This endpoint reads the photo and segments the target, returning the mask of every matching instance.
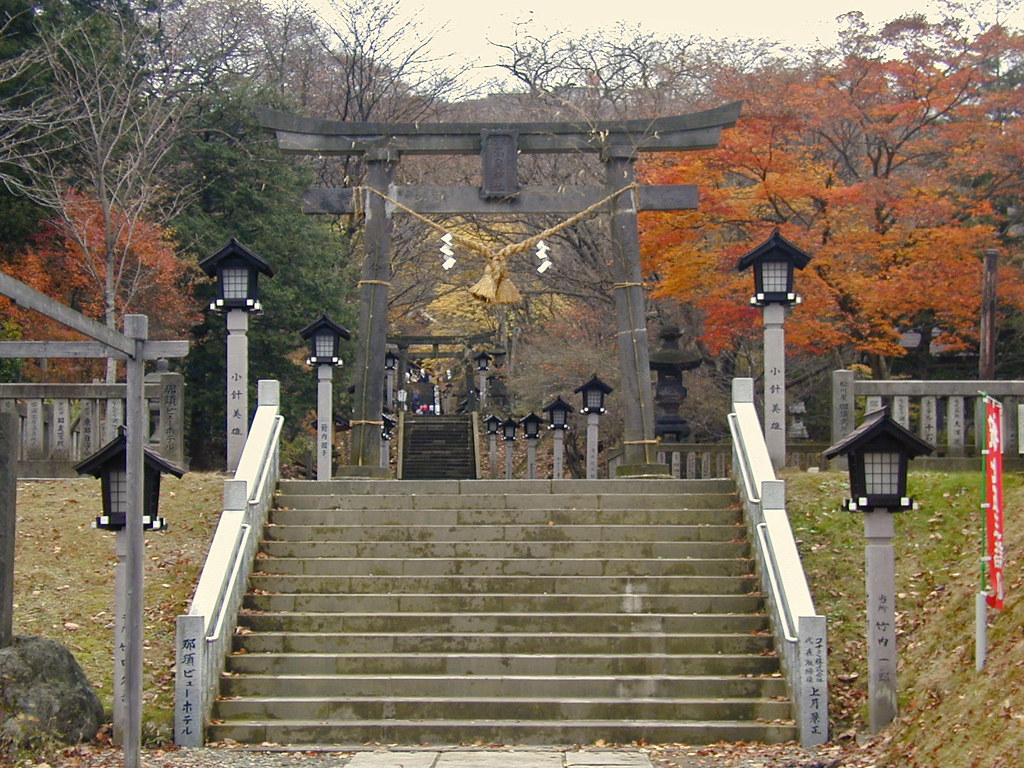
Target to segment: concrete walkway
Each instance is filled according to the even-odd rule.
[[[344,765],[348,768],[652,768],[652,764],[646,753],[630,750],[591,751],[545,750],[476,750],[464,749],[435,751],[427,749],[414,751],[359,752],[353,755]]]

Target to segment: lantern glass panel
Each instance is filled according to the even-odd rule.
[[[764,261],[761,265],[761,286],[760,291],[764,293],[789,293],[789,274],[790,268],[788,263],[784,261]]]
[[[249,269],[245,267],[227,267],[222,270],[221,275],[223,290],[223,298],[229,300],[243,300],[249,297]]]
[[[126,514],[128,509],[127,470],[111,470],[108,475],[107,485],[108,491],[109,505],[108,514]]]
[[[585,391],[585,405],[587,409],[598,411],[602,406],[602,402],[603,396],[601,390],[595,387]]]
[[[551,418],[551,425],[557,427],[565,426],[567,417],[566,411],[560,408],[550,410]]]
[[[865,488],[866,496],[896,496],[901,494],[900,482],[901,478],[901,456],[899,452],[893,451],[885,452],[868,452],[864,454]]]
[[[332,358],[335,354],[335,336],[330,333],[318,333],[314,335],[314,353],[317,358]]]

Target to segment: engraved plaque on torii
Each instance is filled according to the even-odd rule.
[[[506,198],[515,196],[519,190],[517,175],[518,141],[518,130],[483,129],[481,135],[482,183],[480,191],[481,199],[488,200]]]

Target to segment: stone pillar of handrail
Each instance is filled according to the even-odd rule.
[[[753,549],[763,591],[767,596],[774,641],[781,660],[798,723],[802,745],[806,747],[824,743],[828,738],[827,634],[825,618],[816,614],[786,510],[784,482],[777,479],[754,405],[753,379],[734,379],[733,384],[733,411],[729,417],[734,447],[734,469],[749,531],[755,542]]]
[[[176,647],[175,743],[181,746],[201,746],[212,706],[258,542],[279,476],[279,440],[282,418],[279,414],[280,390],[278,381],[263,380],[258,383],[258,404],[234,477],[224,483],[223,511],[209,549],[188,613],[177,618]]]

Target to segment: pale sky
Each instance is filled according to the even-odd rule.
[[[928,0],[718,0],[689,1],[679,0],[631,1],[627,0],[484,0],[400,0],[400,7],[411,12],[420,11],[420,23],[426,28],[444,24],[448,29],[434,37],[447,50],[464,52],[468,57],[495,59],[495,54],[487,50],[487,42],[510,42],[516,22],[529,22],[528,28],[543,38],[545,32],[564,30],[574,33],[613,28],[620,21],[632,25],[641,24],[647,32],[684,35],[698,34],[713,38],[764,38],[809,48],[819,39],[827,43],[834,40],[837,28],[836,17],[850,10],[861,11],[869,23],[875,24],[935,6]],[[998,12],[1000,19],[1011,26],[1024,27],[1024,11],[1016,0],[975,0],[984,18],[992,21]]]
[[[996,20],[1018,29],[1024,29],[1024,0],[698,0],[545,0],[397,0],[400,19],[414,19],[420,35],[431,38],[430,50],[434,58],[451,54],[455,58],[484,65],[497,63],[500,53],[488,43],[507,44],[513,42],[517,25],[541,40],[561,31],[573,35],[614,30],[620,22],[657,34],[682,36],[699,35],[714,39],[744,39],[767,40],[800,48],[812,48],[819,40],[824,46],[834,42],[839,28],[836,18],[850,11],[860,11],[872,27],[911,13],[925,13],[935,19],[940,15],[933,11],[943,3],[975,7],[977,16],[988,23]],[[345,5],[348,0],[306,0],[307,4],[330,18],[332,5]],[[500,74],[496,69],[479,69],[470,80],[478,85]]]

